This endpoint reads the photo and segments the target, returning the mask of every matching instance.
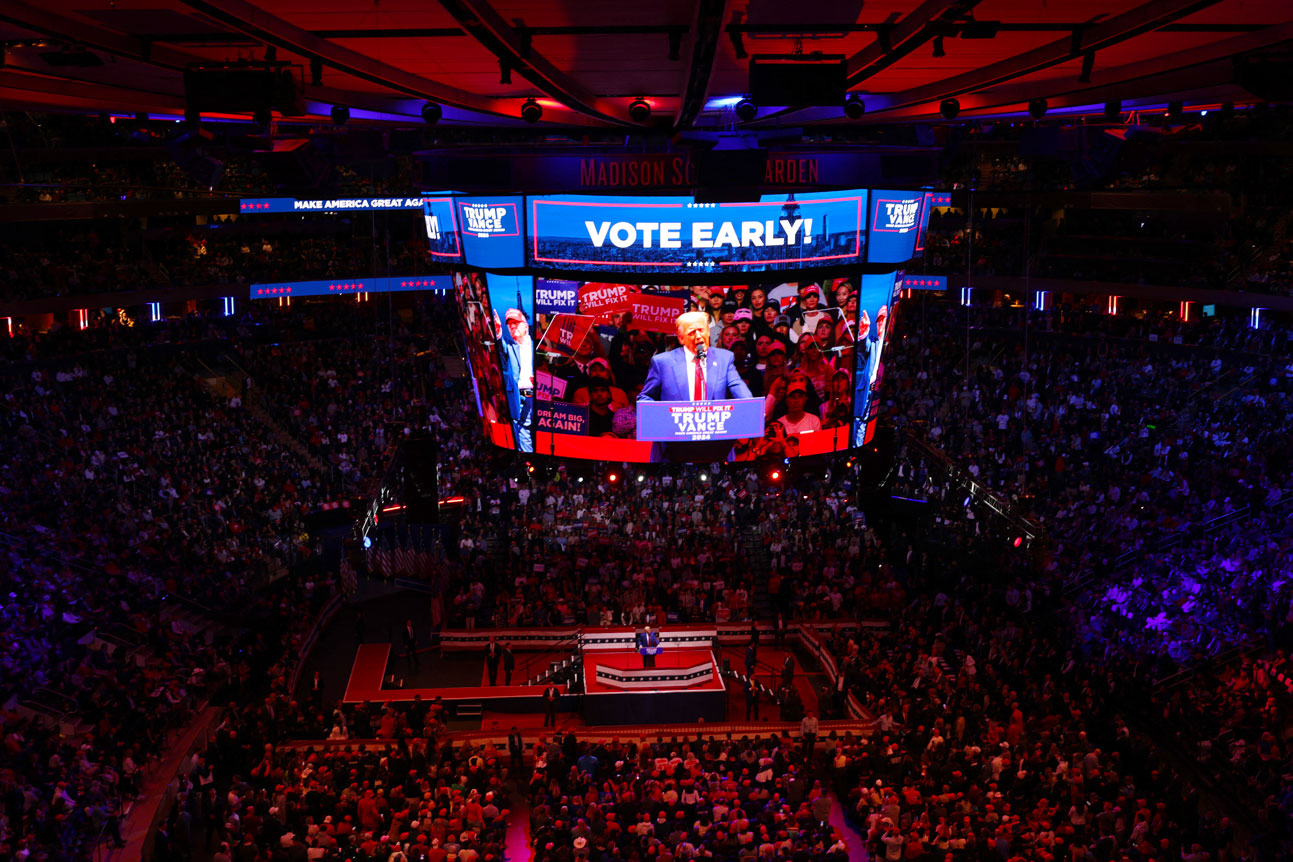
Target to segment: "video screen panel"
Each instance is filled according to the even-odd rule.
[[[867,260],[872,263],[901,265],[912,259],[925,215],[926,193],[895,190],[871,190],[871,225]]]
[[[479,272],[454,272],[453,280],[463,330],[466,359],[484,435],[494,444],[510,448],[515,446],[512,418],[506,386],[497,356],[499,336],[495,313],[484,274]]]
[[[635,461],[689,460],[694,461],[759,460],[848,449],[852,419],[854,350],[858,305],[855,279],[780,284],[683,287],[599,282],[539,280],[535,281],[537,322],[535,451],[563,456]],[[661,443],[641,426],[651,407],[642,405],[641,396],[675,402],[686,401],[694,390],[684,393],[685,375],[663,370],[679,348],[678,315],[698,311],[704,313],[712,356],[730,357],[732,379],[706,383],[713,397],[736,399],[750,405],[760,435],[736,439],[714,439],[711,445]]]
[[[856,345],[853,379],[855,383],[852,446],[860,447],[869,442],[874,433],[880,403],[878,397],[883,375],[882,357],[889,333],[889,325],[904,273],[903,272],[862,276],[859,294]]]
[[[848,265],[866,260],[868,192],[864,189],[804,195],[770,194],[749,202],[701,203],[690,197],[629,197],[597,195],[528,196],[526,257],[528,269],[655,273],[784,271],[810,266]]]
[[[462,242],[462,250],[465,261],[470,266],[492,271],[518,269],[524,266],[523,231],[524,197],[514,195],[496,195],[492,196],[459,196],[454,198],[454,213]]]

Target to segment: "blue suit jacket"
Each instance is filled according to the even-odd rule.
[[[686,351],[680,347],[653,357],[639,400],[689,401]],[[706,366],[706,400],[715,400],[753,397],[748,387],[735,368],[733,353],[720,348],[710,348],[707,353]]]

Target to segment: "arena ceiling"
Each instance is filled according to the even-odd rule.
[[[1125,109],[1157,107],[1179,99],[1188,107],[1281,98],[1254,81],[1264,62],[1283,59],[1293,37],[1293,5],[1286,0],[908,0],[816,0],[813,4],[774,0],[140,0],[53,0],[44,4],[0,0],[0,109],[77,110],[180,116],[184,106],[184,69],[271,58],[291,65],[303,83],[305,119],[326,123],[333,105],[347,106],[353,123],[418,123],[427,100],[443,106],[443,125],[521,126],[520,107],[531,97],[543,108],[537,129],[564,127],[605,130],[810,127],[854,123],[939,121],[942,100],[957,98],[962,118],[1024,114],[1031,99],[1046,99],[1051,115],[1100,111],[1107,100],[1120,100]],[[749,63],[760,56],[811,57],[817,53],[844,61],[848,89],[866,102],[861,120],[847,119],[841,106],[759,105],[756,117],[743,122],[733,108],[749,90]],[[629,116],[633,99],[645,99],[652,111],[644,123]]]

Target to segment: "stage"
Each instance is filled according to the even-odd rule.
[[[590,650],[583,653],[585,689],[584,702],[585,719],[589,725],[617,725],[662,722],[720,722],[725,719],[727,692],[719,668],[711,651],[694,649],[667,649],[656,657],[655,668],[643,668],[643,656],[634,650]]]

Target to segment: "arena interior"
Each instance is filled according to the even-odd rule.
[[[806,7],[769,0],[439,0],[87,0],[79,4],[0,0],[0,857],[19,862],[1269,862],[1293,856],[1293,9],[1276,0],[826,0]]]

